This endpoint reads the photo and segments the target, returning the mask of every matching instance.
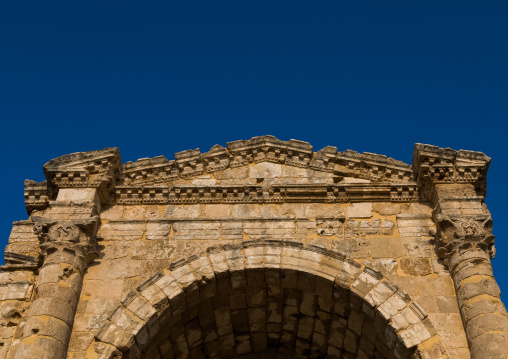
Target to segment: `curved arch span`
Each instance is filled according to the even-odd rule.
[[[223,358],[240,356],[255,357],[258,352],[268,359],[268,353],[275,350],[277,358],[441,358],[447,356],[441,340],[421,307],[401,289],[391,283],[377,271],[346,258],[340,253],[301,243],[273,241],[249,241],[239,245],[228,245],[209,248],[206,253],[173,263],[162,273],[157,273],[126,296],[98,331],[93,346],[98,358]]]

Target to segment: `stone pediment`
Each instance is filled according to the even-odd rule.
[[[375,182],[409,182],[412,176],[411,166],[402,162],[380,155],[369,153],[360,154],[354,151],[348,150],[339,153],[336,147],[328,146],[314,153],[313,148],[309,143],[295,140],[282,141],[272,136],[261,136],[246,140],[235,141],[227,143],[227,148],[216,144],[208,152],[200,153],[199,149],[183,151],[175,154],[175,160],[169,160],[163,156],[152,158],[146,158],[124,164],[124,185],[139,184],[151,184],[173,182],[182,179],[188,179],[197,178],[205,174],[211,174],[250,166],[261,163],[272,163],[285,166],[302,168],[321,173],[329,173],[337,177],[346,177],[366,179]],[[315,172],[308,172],[306,176],[313,176]]]
[[[328,146],[316,152],[309,143],[296,140],[283,141],[271,136],[262,136],[244,140],[229,142],[226,147],[215,145],[208,152],[202,153],[197,149],[178,152],[172,161],[163,156],[142,159],[122,165],[119,150],[114,148],[62,156],[52,160],[43,166],[47,180],[41,183],[26,180],[25,185],[25,202],[29,213],[34,209],[44,209],[61,188],[91,187],[98,188],[102,203],[135,204],[243,203],[320,202],[342,202],[377,201],[408,202],[416,201],[420,195],[431,196],[424,190],[429,181],[460,182],[471,182],[480,187],[484,184],[490,158],[479,152],[457,151],[426,145],[416,144],[412,166],[400,161],[382,155],[365,152],[361,154],[352,150],[338,151],[336,147]]]

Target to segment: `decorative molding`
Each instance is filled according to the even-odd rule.
[[[122,165],[118,149],[114,148],[62,156],[50,161],[43,167],[48,181],[40,183],[32,181],[25,181],[25,201],[28,212],[46,208],[49,201],[55,198],[59,188],[97,187],[102,203],[118,203],[127,204],[148,203],[254,203],[301,202],[312,201],[335,202],[369,200],[403,202],[411,202],[419,199],[430,200],[433,183],[472,183],[477,187],[479,195],[485,195],[486,176],[490,158],[479,152],[445,149],[434,146],[415,144],[412,166],[385,156],[366,152],[362,154],[349,150],[338,152],[336,147],[328,146],[315,153],[310,143],[294,140],[282,141],[272,136],[259,136],[251,139],[229,142],[226,148],[217,144],[204,154],[197,149],[175,153],[175,160],[169,160],[163,156],[142,159]],[[257,186],[241,186],[231,187],[223,186],[192,188],[180,184],[182,180],[188,180],[207,174],[260,162],[270,162],[331,173],[339,180],[343,177],[350,177],[370,180],[370,184],[340,186],[323,185],[316,187],[311,185],[295,187],[274,185],[261,191]]]
[[[28,215],[34,210],[40,210],[45,209],[48,205],[49,200],[52,196],[50,194],[50,189],[48,188],[47,181],[39,182],[34,181],[30,180],[25,180],[24,187],[24,192],[25,204]]]
[[[349,184],[328,185],[324,184],[302,185],[290,185],[274,184],[268,187],[253,185],[208,186],[192,185],[156,186],[116,186],[116,203],[124,205],[151,204],[171,204],[246,203],[331,203],[377,201],[388,202],[418,202],[418,190],[416,184],[407,183],[395,184],[370,184],[357,183]]]
[[[66,155],[56,158],[50,161],[43,166],[47,182],[48,192],[56,196],[58,189],[63,188],[97,188],[99,196],[102,201],[106,201],[112,192],[116,182],[119,181],[122,174],[122,163],[118,148],[107,148],[99,151],[82,152]]]
[[[25,270],[34,270],[38,269],[40,265],[40,261],[36,257],[19,254],[5,251],[4,253],[5,265],[0,266],[0,270],[4,271]]]
[[[470,183],[474,184],[479,194],[485,196],[486,192],[486,178],[491,158],[480,152],[462,150],[456,151],[449,148],[441,148],[434,146],[422,144],[415,144],[413,158],[413,171],[415,180],[423,190],[426,198],[430,199],[432,188],[434,184],[450,183]]]

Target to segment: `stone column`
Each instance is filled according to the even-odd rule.
[[[27,320],[24,326],[22,340],[14,358],[47,358],[57,359],[66,357],[68,344],[72,328],[74,317],[82,286],[84,271],[89,263],[96,255],[95,246],[96,248],[95,235],[99,217],[72,221],[55,220],[39,217],[33,217],[34,230],[41,240],[41,249],[44,259],[36,286],[36,298],[32,303]]]
[[[492,220],[488,211],[482,209],[479,197],[448,197],[438,196],[438,203],[435,213],[435,219],[437,227],[437,238],[438,256],[448,268],[454,281],[457,298],[472,357],[473,358],[504,358],[508,358],[508,315],[504,306],[500,299],[501,293],[494,277],[490,259],[494,257],[494,237],[492,233]],[[462,207],[466,207],[470,213],[472,209],[467,207],[478,201],[477,214],[464,214]],[[460,190],[463,185],[457,185],[454,190]],[[441,185],[436,185],[439,194]],[[452,214],[458,212],[460,206],[460,214]]]
[[[448,268],[454,282],[459,306],[471,354],[473,359],[508,358],[508,315],[500,298],[501,294],[494,277],[490,260],[495,255],[494,240],[492,233],[492,220],[484,201],[486,190],[486,176],[490,158],[481,153],[466,151],[456,151],[425,145],[416,145],[413,163],[422,194],[434,204],[433,217],[437,227],[436,242],[437,255]]]
[[[122,162],[117,148],[107,148],[102,150],[70,154],[53,159],[43,166],[47,181],[37,184],[26,180],[25,186],[27,210],[32,219],[34,230],[40,241],[40,252],[42,263],[36,285],[36,292],[28,313],[28,318],[24,324],[20,324],[21,337],[9,354],[9,358],[54,359],[66,358],[75,314],[83,283],[84,271],[96,255],[96,233],[98,228],[100,208],[102,204],[114,202],[115,185],[121,174]],[[34,200],[30,194],[35,191],[36,195]]]

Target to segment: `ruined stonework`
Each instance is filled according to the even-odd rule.
[[[118,148],[66,155],[44,164],[45,182],[25,181],[25,201],[29,218],[14,223],[0,277],[0,358],[101,358],[380,358],[415,359],[444,358],[508,358],[508,317],[489,262],[495,253],[491,217],[485,204],[486,178],[490,159],[482,153],[415,144],[412,166],[380,155],[326,147],[316,152],[308,143],[265,136],[215,146],[204,154],[197,149],[177,153],[173,161],[161,156],[122,164]]]

